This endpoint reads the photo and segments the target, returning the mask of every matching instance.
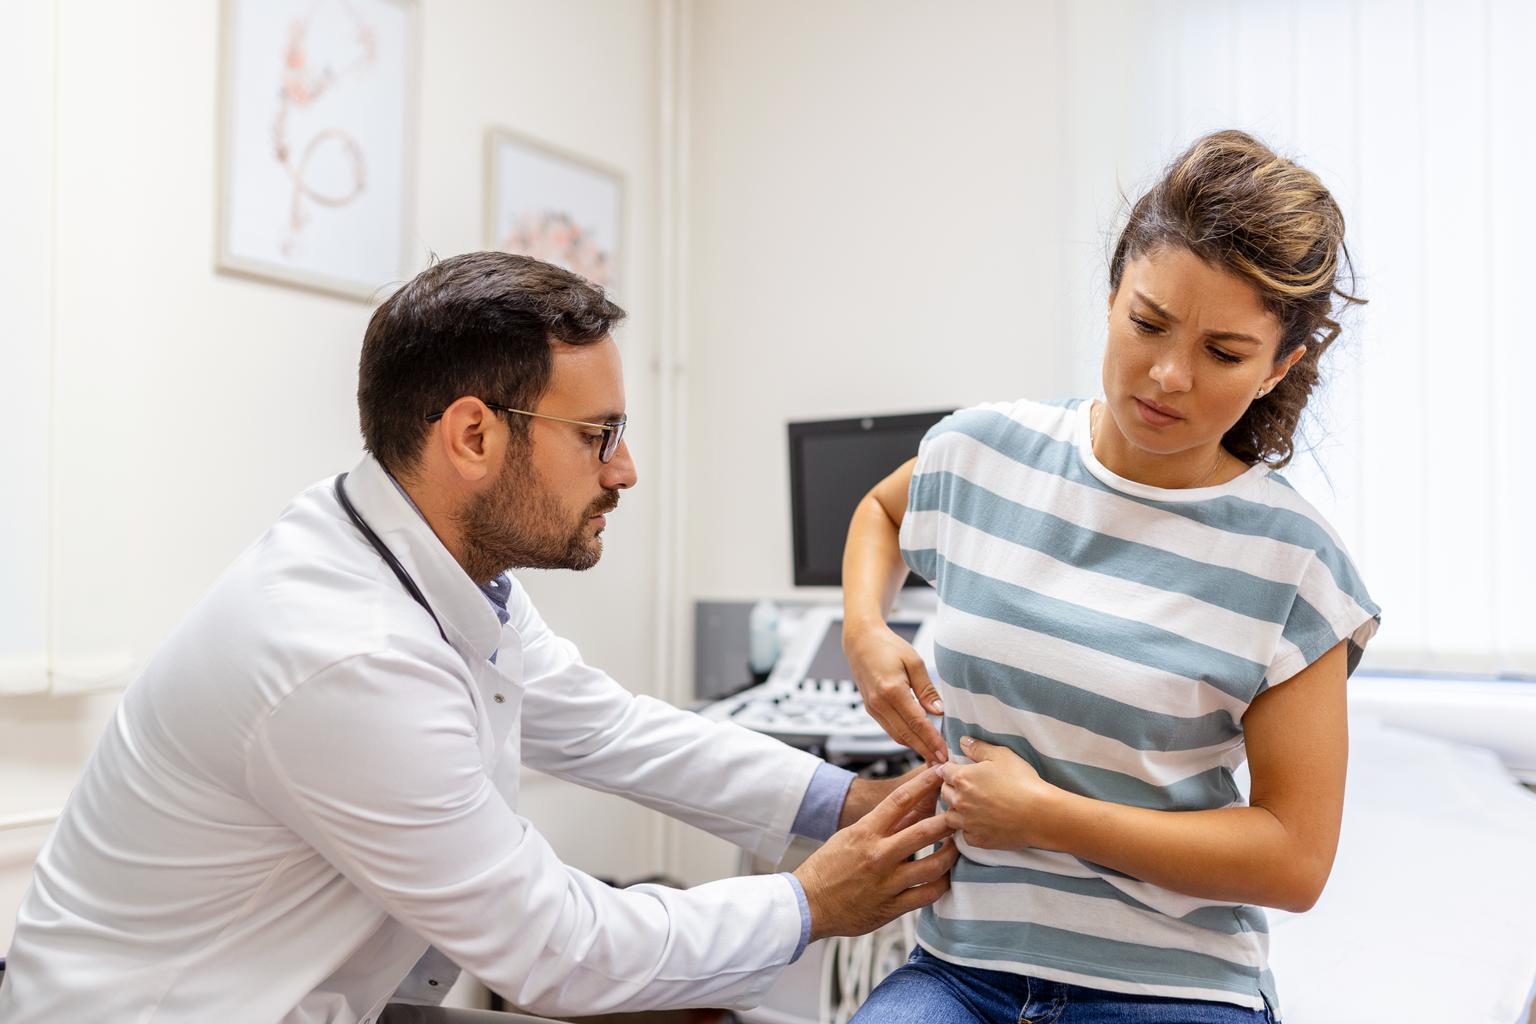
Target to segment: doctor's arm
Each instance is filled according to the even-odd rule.
[[[288,695],[259,726],[247,750],[246,781],[252,799],[303,841],[293,851],[298,865],[312,849],[386,913],[520,1007],[558,1016],[685,1005],[743,1005],[755,1002],[799,946],[804,923],[794,882],[780,874],[728,879],[683,891],[653,885],[616,890],[562,863],[538,831],[507,804],[489,777],[489,748],[464,682],[452,669],[453,651],[433,646],[406,654],[396,651],[360,655],[329,667]],[[812,856],[822,868],[796,876],[810,904],[813,934],[846,933],[872,926],[941,895],[953,851],[906,865],[905,856],[947,834],[942,819],[921,816],[941,780],[930,773]]]
[[[942,796],[950,808],[947,819],[970,843],[983,848],[1013,849],[1029,847],[1063,851],[1164,888],[1195,897],[1305,911],[1318,900],[1331,871],[1339,837],[1347,759],[1346,652],[1342,642],[1298,674],[1258,696],[1242,718],[1252,779],[1249,806],[1197,811],[1162,811],[1123,805],[1077,795],[1046,783],[1023,758],[1006,748],[970,739],[961,746],[974,765],[949,765]]]
[[[653,698],[632,694],[601,669],[585,664],[574,644],[551,631],[523,595],[517,595],[513,625],[521,639],[523,686],[521,757],[526,766],[590,788],[620,795],[701,828],[774,862],[782,856],[793,833],[820,840],[861,818],[914,772],[895,780],[864,780],[771,738],[728,723],[713,722]]]

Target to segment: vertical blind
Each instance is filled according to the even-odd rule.
[[[1057,5],[1064,69],[1060,148],[1063,162],[1062,236],[1069,277],[1078,283],[1069,315],[1079,386],[1097,394],[1106,282],[1104,257],[1126,208],[1174,155],[1201,133],[1230,126],[1248,130],[1320,175],[1342,205],[1365,307],[1346,319],[1344,333],[1324,363],[1326,388],[1315,396],[1298,455],[1283,474],[1328,517],[1345,539],[1385,617],[1365,665],[1383,670],[1536,675],[1536,467],[1526,393],[1536,381],[1536,345],[1522,336],[1536,317],[1536,214],[1530,168],[1536,167],[1536,67],[1526,44],[1536,36],[1536,5],[1519,0],[1184,0],[1151,4],[1091,0]]]

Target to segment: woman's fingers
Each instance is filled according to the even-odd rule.
[[[948,760],[947,746],[939,732],[928,719],[928,713],[942,713],[942,702],[921,658],[909,644],[885,628],[873,641],[863,634],[861,639],[852,639],[845,633],[844,648],[867,710],[889,737],[912,750],[928,762],[942,763]]]
[[[931,760],[930,755],[925,755],[920,745],[920,739],[907,728],[904,722],[899,716],[888,714],[884,704],[866,701],[866,710],[886,734],[896,742],[910,749],[927,760]]]
[[[914,650],[911,658],[907,660],[907,673],[913,691],[927,713],[935,715],[943,715],[943,705],[938,691],[928,674],[926,666]]]
[[[939,763],[947,759],[947,752],[918,705],[904,676],[899,681],[893,680],[882,683],[866,699],[866,708],[890,738],[912,750],[927,761]]]
[[[921,756],[938,764],[948,761],[947,746],[928,718],[910,686],[905,686],[904,693],[890,697],[890,703],[894,705],[891,709],[901,721],[905,731],[915,742],[902,741]]]

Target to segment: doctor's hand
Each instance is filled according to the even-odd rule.
[[[920,655],[882,621],[855,623],[845,619],[843,634],[844,652],[868,712],[891,738],[907,747],[930,763],[942,763],[948,759],[947,746],[927,716],[943,714],[943,706]]]
[[[838,832],[793,873],[804,888],[811,915],[811,940],[837,935],[861,935],[936,900],[949,889],[949,873],[958,855],[952,839],[934,854],[915,860],[907,859],[953,833],[941,816],[933,816],[936,796],[942,779],[937,768],[926,768],[904,783],[855,824]]]
[[[897,777],[885,779],[872,779],[857,777],[852,780],[839,817],[837,828],[842,830],[860,820],[882,801],[907,782],[916,778],[928,769],[930,765],[923,764]],[[927,810],[922,816],[931,815],[934,811],[934,801],[929,800]]]
[[[1043,780],[1030,763],[1009,748],[965,736],[961,741],[962,752],[974,762],[966,765],[950,762],[940,767],[945,780],[940,794],[948,808],[943,816],[954,831],[961,833],[966,842],[978,848],[1011,850],[1032,847],[1052,849],[1049,838],[1052,822],[1058,819],[1062,790]]]

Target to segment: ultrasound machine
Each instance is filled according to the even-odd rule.
[[[842,604],[787,602],[785,624],[793,629],[766,680],[697,709],[708,718],[733,722],[815,752],[836,763],[857,767],[884,760],[905,761],[907,750],[889,738],[864,707],[841,646]],[[788,424],[794,581],[797,587],[840,586],[843,545],[854,508],[874,485],[914,455],[925,432],[948,413],[938,412],[793,423]],[[935,603],[932,591],[918,576],[909,575],[888,623],[897,634],[913,645],[933,672],[932,613]],[[700,629],[708,629],[708,618],[700,616]]]
[[[804,599],[776,601],[782,611],[781,650],[765,680],[752,687],[748,668],[750,602],[701,602],[696,606],[695,661],[697,697],[711,701],[696,710],[713,719],[731,721],[805,749],[866,776],[890,777],[919,762],[917,756],[890,739],[865,709],[842,649],[841,595],[804,591]],[[948,413],[925,413],[788,424],[795,587],[839,587],[846,530],[856,505],[874,485],[915,455],[926,431]],[[876,983],[903,962],[915,943],[916,914],[909,914],[864,937],[813,942],[798,961],[788,967],[756,1008],[738,1014],[743,1024],[825,1024],[846,1019]],[[921,579],[910,574],[887,621],[897,634],[912,644],[934,674],[932,628],[937,595]],[[783,870],[812,846],[792,846],[785,863],[761,864],[743,854],[741,872]]]

